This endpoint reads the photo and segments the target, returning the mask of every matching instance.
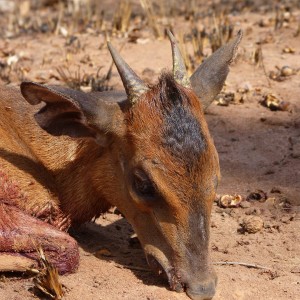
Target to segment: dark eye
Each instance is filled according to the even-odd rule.
[[[146,174],[142,171],[138,170],[140,171],[136,171],[133,176],[133,187],[135,191],[138,195],[142,197],[146,197],[150,198],[155,196],[156,192],[155,188],[153,184]]]

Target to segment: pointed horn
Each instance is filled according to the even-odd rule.
[[[196,70],[190,78],[192,86],[195,92],[200,99],[205,110],[209,106],[214,99],[221,90],[229,72],[229,66],[235,58],[237,51],[239,45],[242,38],[243,34],[242,30],[239,30],[235,39],[220,48],[216,51],[201,64]]]
[[[107,45],[120,76],[127,94],[128,98],[128,99],[132,105],[136,103],[139,97],[143,94],[148,90],[148,88],[145,84],[136,74],[122,58],[117,51],[111,44],[112,43],[108,42]]]
[[[177,82],[185,87],[190,88],[191,86],[190,80],[188,76],[184,61],[175,38],[173,34],[172,34],[170,30],[167,30],[167,34],[171,43],[172,50],[173,64],[173,74],[174,78]]]

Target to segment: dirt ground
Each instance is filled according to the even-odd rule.
[[[216,201],[213,208],[211,230],[211,249],[213,262],[237,262],[237,265],[216,264],[215,268],[218,275],[218,286],[215,300],[300,299],[300,101],[300,35],[295,36],[300,18],[300,10],[295,9],[292,14],[294,19],[275,32],[273,23],[259,26],[260,20],[267,20],[275,13],[245,12],[229,16],[235,30],[243,28],[244,36],[236,61],[232,66],[226,84],[225,93],[243,94],[243,101],[230,102],[228,106],[221,106],[215,101],[207,111],[206,117],[219,154],[222,176],[218,194],[240,194],[245,198],[249,193],[259,189],[267,193],[268,199],[264,201],[244,201],[242,207],[232,208],[221,208]],[[86,299],[108,300],[127,299],[163,300],[170,299],[189,299],[186,295],[170,291],[165,279],[149,271],[142,250],[137,243],[129,242],[133,231],[131,227],[121,215],[107,213],[97,220],[71,232],[80,245],[81,264],[77,273],[61,277],[65,292],[65,299],[73,300]],[[10,58],[12,66],[10,75],[12,85],[20,84],[20,71],[26,79],[46,83],[64,84],[55,68],[67,65],[73,75],[80,68],[82,74],[95,74],[100,65],[106,73],[111,62],[107,49],[104,45],[104,35],[98,35],[92,31],[77,34],[74,42],[60,34],[22,34],[16,37],[0,39],[1,80],[5,85],[5,64]],[[156,79],[162,70],[171,67],[171,52],[169,42],[165,39],[160,40],[147,33],[138,43],[125,43],[121,54],[134,70],[148,80]],[[33,294],[33,280],[21,274],[2,274],[0,278],[0,300],[43,299],[41,295]],[[254,234],[242,233],[240,224],[247,215],[259,216],[265,222],[262,230]],[[290,103],[286,111],[273,111],[259,103],[264,96],[271,93]],[[294,74],[277,81],[268,78],[269,72],[277,69],[287,65],[295,70]],[[263,61],[257,67],[252,60],[253,53],[258,47],[257,41],[262,41],[261,45]],[[116,89],[123,89],[115,67],[109,85]],[[174,26],[174,32],[181,32],[188,26],[182,17]],[[118,47],[122,46],[127,38],[115,38],[111,41]],[[283,49],[289,46],[295,53],[284,53]],[[106,256],[101,254],[103,249],[108,249]],[[254,268],[247,267],[243,264],[254,264]]]

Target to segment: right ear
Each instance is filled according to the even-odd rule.
[[[21,87],[21,92],[26,101],[33,105],[43,102],[47,103],[35,114],[35,118],[40,127],[50,134],[55,136],[66,135],[75,138],[86,138],[84,137],[94,138],[100,144],[106,144],[106,134],[113,131],[113,120],[120,110],[117,103],[106,103],[98,99],[93,96],[82,92],[59,87],[50,87],[32,82],[22,82]]]

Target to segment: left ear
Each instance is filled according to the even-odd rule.
[[[107,103],[96,98],[92,95],[86,94],[82,92],[59,87],[50,87],[32,82],[23,82],[21,85],[21,92],[27,102],[35,106],[43,101],[46,105],[35,114],[35,118],[40,127],[50,134],[55,136],[66,135],[75,138],[83,138],[87,137],[95,139],[100,144],[105,143],[107,133],[113,131],[113,122],[114,118],[120,110],[117,103]]]
[[[229,66],[234,59],[240,42],[242,38],[243,34],[240,29],[236,38],[232,41],[223,46],[216,51],[201,64],[196,70],[190,78],[192,87],[202,103],[204,109],[206,109],[214,99],[221,90],[229,72]]]

